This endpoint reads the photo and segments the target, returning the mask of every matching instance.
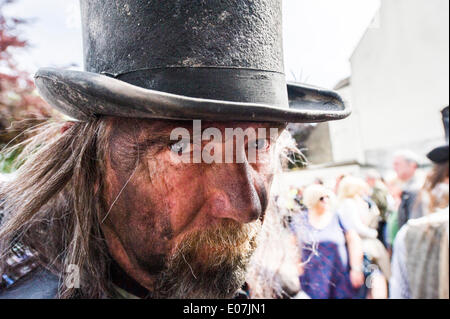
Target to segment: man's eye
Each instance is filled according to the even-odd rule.
[[[190,142],[186,140],[182,140],[178,142],[170,145],[169,146],[170,150],[178,155],[182,155],[184,153],[189,151]]]
[[[269,144],[270,143],[266,140],[268,139],[259,139],[249,143],[249,148],[253,148],[259,150],[264,150],[268,148]]]

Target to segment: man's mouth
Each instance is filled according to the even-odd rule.
[[[240,256],[249,254],[249,252],[254,250],[256,246],[256,239],[262,224],[260,220],[247,224],[240,224],[232,220],[228,220],[214,227],[204,230],[200,230],[187,234],[174,249],[173,256],[180,254],[186,259],[190,259],[190,262],[201,265],[215,264],[219,261],[231,260]]]

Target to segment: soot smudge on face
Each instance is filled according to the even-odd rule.
[[[164,219],[163,222],[161,234],[162,239],[169,240],[170,240],[174,237],[174,233],[171,225],[169,219]]]
[[[166,268],[167,258],[168,258],[166,254],[152,254],[144,257],[140,256],[136,257],[140,267],[145,270],[148,274],[154,275],[158,274]]]
[[[268,194],[265,186],[263,184],[260,189],[259,194],[261,205],[262,212],[261,215],[261,221],[263,221],[265,216],[266,211],[268,206]]]

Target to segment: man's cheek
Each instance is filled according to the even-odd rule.
[[[202,196],[202,186],[200,165],[186,164],[175,165],[168,160],[170,153],[167,152],[148,162],[151,179],[151,186],[148,193],[153,198],[154,208],[159,214],[163,214],[169,218],[173,227],[175,233],[182,228],[195,216],[191,216],[199,209]]]

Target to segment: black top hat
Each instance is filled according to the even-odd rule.
[[[85,65],[86,72],[44,68],[40,69],[35,76],[35,82],[42,96],[57,109],[79,120],[87,120],[99,115],[150,118],[290,122],[318,122],[346,118],[350,113],[337,93],[307,86],[292,85],[290,91],[293,103],[289,106],[284,71],[282,45],[281,0],[148,0],[81,0]]]
[[[443,164],[449,161],[449,143],[448,139],[449,133],[449,107],[447,106],[441,111],[443,120],[446,139],[447,144],[442,146],[437,147],[435,148],[427,154],[427,158],[436,164]]]
[[[441,164],[445,163],[449,161],[449,145],[445,145],[443,146],[437,147],[427,154],[428,159],[437,164]]]

